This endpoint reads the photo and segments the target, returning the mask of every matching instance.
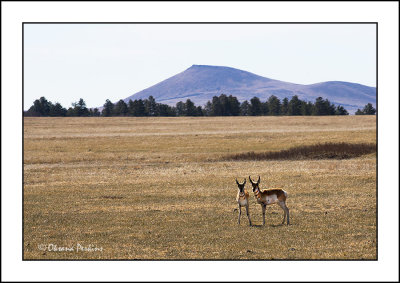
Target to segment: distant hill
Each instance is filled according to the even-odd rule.
[[[234,68],[218,66],[198,65],[194,65],[184,71],[161,82],[153,86],[136,93],[124,99],[125,102],[137,99],[143,99],[153,96],[157,102],[173,105],[180,101],[184,101],[189,98],[197,105],[203,105],[214,96],[218,96],[223,93],[229,95],[236,96],[240,102],[251,99],[252,97],[257,96],[263,101],[267,100],[271,95],[275,95],[282,100],[286,96],[289,100],[293,95],[297,95],[300,99],[314,102],[316,98],[320,96],[328,99],[336,105],[343,105],[352,115],[358,108],[362,108],[368,103],[372,103],[376,108],[376,88],[354,83],[338,81],[330,81],[307,85],[296,84],[267,78],[248,72]]]

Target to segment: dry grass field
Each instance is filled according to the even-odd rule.
[[[244,117],[168,118],[24,118],[24,259],[164,259],[168,260],[189,259],[258,259],[377,259],[376,226],[376,153],[350,159],[290,160],[255,161],[227,160],[224,156],[252,151],[259,152],[284,150],[293,147],[327,142],[376,143],[376,116],[346,116],[342,117]],[[267,206],[266,225],[262,226],[261,206],[257,204],[247,179],[246,189],[250,192],[250,214],[254,225],[249,227],[246,215],[242,213],[241,225],[237,225],[236,178],[240,179],[261,175],[261,188],[280,187],[287,191],[291,225],[280,225],[284,213],[278,205]]]

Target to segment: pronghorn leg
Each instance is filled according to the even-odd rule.
[[[290,224],[289,219],[289,210],[287,206],[286,205],[285,203],[286,210],[287,220],[287,225],[289,225]]]
[[[265,204],[261,204],[262,208],[263,223],[264,226],[265,224],[265,219],[266,205]]]
[[[241,211],[241,207],[239,204],[239,213],[238,220],[238,224],[240,224]]]
[[[287,223],[289,226],[289,211],[288,207],[287,207],[285,202],[281,201],[283,202],[279,202],[280,207],[284,210],[284,215],[282,223],[283,224],[285,223],[285,219],[287,216]]]
[[[252,226],[252,225],[249,212],[249,207],[247,204],[246,209],[246,211],[249,222],[249,225]]]
[[[279,206],[283,209],[284,213],[282,224],[286,223],[285,222],[286,216],[287,215],[284,203],[283,202],[279,202]]]

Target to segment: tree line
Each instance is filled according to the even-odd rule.
[[[148,99],[129,100],[128,103],[121,99],[116,103],[112,103],[108,98],[105,102],[101,111],[97,108],[87,108],[85,102],[82,98],[77,102],[72,103],[68,109],[65,108],[58,102],[54,104],[43,97],[35,100],[29,110],[24,112],[24,116],[49,117],[62,116],[70,117],[93,116],[102,116],[106,117],[117,116],[133,116],[137,117],[156,116],[172,117],[177,116],[263,116],[267,115],[276,116],[280,115],[284,116],[333,115],[349,115],[348,111],[341,105],[336,106],[327,99],[318,96],[314,103],[300,99],[295,94],[291,99],[285,98],[281,101],[278,97],[271,95],[266,101],[262,102],[258,97],[254,97],[248,101],[240,103],[235,96],[222,94],[219,96],[214,96],[211,101],[207,102],[204,107],[195,105],[189,98],[185,102],[179,101],[175,106],[159,103],[158,104],[152,95]],[[374,115],[376,111],[369,102],[362,111],[359,108],[355,115]]]
[[[375,115],[376,113],[376,109],[371,105],[373,104],[369,103],[367,105],[366,104],[362,110],[358,109],[355,113],[355,115]]]

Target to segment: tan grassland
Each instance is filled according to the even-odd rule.
[[[250,151],[276,151],[299,145],[309,145],[321,142],[376,143],[376,116],[348,116],[344,117],[281,117],[117,118],[24,118],[24,259],[211,259],[377,259],[376,226],[376,154],[345,160],[244,161],[221,161],[225,155]],[[267,206],[266,225],[262,226],[261,206],[257,204],[247,179],[246,189],[250,192],[250,213],[254,226],[250,227],[243,209],[241,224],[237,224],[236,197],[237,189],[235,178],[241,179],[261,175],[261,189],[279,187],[288,192],[287,204],[290,210],[291,225],[280,225],[284,213],[278,205]]]

